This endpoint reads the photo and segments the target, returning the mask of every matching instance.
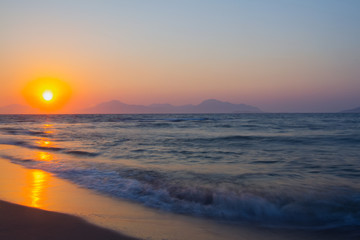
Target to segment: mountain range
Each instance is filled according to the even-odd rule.
[[[134,105],[124,103],[120,101],[116,100],[101,103],[92,107],[74,112],[81,114],[138,114],[145,113],[143,114],[168,113],[238,113],[261,113],[262,111],[258,108],[254,106],[243,104],[235,104],[214,99],[208,99],[197,105],[191,105],[193,104],[177,106],[169,104]],[[0,108],[0,114],[37,114],[39,111],[30,107],[18,104],[13,104],[1,107]],[[360,113],[360,107],[342,111],[339,113]]]
[[[188,104],[190,105],[175,106],[170,104],[167,104],[136,105],[127,104],[116,100],[101,103],[93,107],[92,107],[78,111],[75,113],[86,114],[133,114],[142,113],[146,114],[153,113],[258,113],[262,112],[259,108],[252,106],[244,104],[235,104],[221,101],[213,99],[209,99],[204,101],[197,105]],[[9,106],[0,107],[0,114],[37,114],[36,110],[29,107],[17,104],[7,105]]]
[[[81,111],[81,113],[92,114],[116,114],[127,113],[131,114],[136,113],[258,113],[263,112],[258,108],[253,106],[242,104],[235,104],[227,102],[223,102],[218,100],[213,99],[209,99],[204,101],[197,105],[191,105],[193,104],[179,106],[175,106],[170,104],[154,104],[145,106],[143,105],[131,105],[115,100],[107,102],[101,103],[93,107]]]
[[[360,113],[360,107],[356,107],[358,108],[355,108],[347,110],[342,111],[341,113]]]

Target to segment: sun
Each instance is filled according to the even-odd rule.
[[[52,91],[48,90],[44,91],[42,95],[43,99],[47,101],[51,101],[53,99],[53,95]]]
[[[70,86],[65,82],[56,78],[47,77],[34,80],[27,83],[22,92],[23,95],[28,104],[35,108],[38,108],[41,112],[46,113],[55,113],[59,111],[69,100],[72,94]]]

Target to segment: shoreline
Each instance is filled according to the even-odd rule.
[[[164,239],[173,240],[191,239],[204,240],[218,240],[222,239],[235,240],[243,239],[252,240],[283,240],[292,239],[296,240],[305,239],[313,240],[332,239],[358,239],[354,237],[348,238],[346,232],[341,233],[334,231],[310,231],[266,228],[244,224],[234,224],[164,212],[142,206],[138,204],[108,197],[78,186],[66,180],[61,179],[49,173],[36,169],[26,168],[0,157],[0,206],[0,239],[16,239],[16,236],[10,237],[9,229],[13,229],[21,223],[24,229],[29,228],[42,232],[40,224],[34,228],[29,227],[32,222],[27,221],[21,222],[22,212],[34,212],[34,214],[46,215],[65,216],[81,225],[82,229],[91,228],[100,234],[117,233],[115,238],[107,238],[99,237],[93,239],[143,239],[160,240]],[[70,228],[57,225],[60,233],[65,232]],[[29,237],[38,233],[29,231],[26,239],[41,239]],[[12,219],[7,224],[5,219]],[[43,214],[43,210],[49,211]],[[62,239],[73,239],[67,237]],[[13,204],[23,205],[18,206]]]
[[[176,240],[189,239],[220,240],[219,236],[232,240],[238,239],[238,232],[245,236],[252,235],[252,231],[243,230],[235,232],[233,227],[228,226],[207,220],[160,211],[142,206],[138,204],[123,200],[112,198],[78,186],[66,180],[58,178],[52,174],[36,169],[27,168],[0,157],[0,200],[28,207],[33,207],[53,212],[69,214],[69,215],[79,217],[92,224],[121,233],[125,235],[140,239],[162,240],[163,239]],[[0,150],[5,148],[24,151],[31,156],[32,150],[28,150],[17,147],[0,145]]]
[[[13,240],[32,239],[41,240],[52,239],[56,240],[69,239],[82,239],[95,240],[99,239],[116,240],[136,240],[135,238],[129,237],[108,229],[107,229],[91,224],[84,220],[78,217],[66,214],[33,208],[11,203],[0,200],[0,239],[6,240],[9,239]]]

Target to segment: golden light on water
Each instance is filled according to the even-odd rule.
[[[40,161],[49,161],[47,162],[54,160],[54,154],[51,153],[46,151],[46,150],[47,148],[52,149],[50,148],[56,147],[54,143],[55,142],[50,139],[52,138],[44,137],[35,141],[35,144],[45,150],[45,151],[42,151],[36,152],[36,154],[35,158]],[[53,128],[53,124],[43,124],[43,128],[45,133],[47,134],[51,134],[53,133],[52,128]]]
[[[33,207],[37,207],[37,208],[41,207],[41,201],[43,200],[44,196],[43,196],[49,176],[49,174],[43,171],[39,170],[32,170],[31,175],[32,175],[31,190],[30,199],[31,197],[31,206]]]
[[[37,157],[38,160],[43,161],[44,161],[48,162],[53,160],[54,158],[53,154],[46,152],[38,152],[36,157]]]
[[[53,128],[53,124],[43,124],[44,133],[49,134],[53,134],[54,133]]]
[[[45,148],[55,147],[54,146],[53,142],[48,139],[47,139],[43,138],[45,139],[41,139],[37,141],[34,142],[40,147]]]

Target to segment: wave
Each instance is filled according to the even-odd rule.
[[[253,135],[234,135],[214,137],[204,138],[182,139],[178,139],[185,142],[202,143],[239,143],[244,144],[257,143],[272,144],[276,143],[281,144],[292,145],[301,144],[299,145],[328,144],[356,144],[360,143],[360,139],[359,135],[350,134],[348,135],[341,135],[333,136],[329,137],[328,135],[320,135],[298,136],[274,135],[273,136]]]
[[[20,128],[2,127],[4,128],[0,128],[0,132],[1,132],[6,135],[20,135],[37,136],[44,136],[42,137],[48,136],[48,133],[47,133],[43,131],[35,130],[31,130]]]
[[[100,155],[100,153],[77,150],[68,150],[65,148],[56,147],[48,146],[40,146],[34,145],[28,142],[20,140],[4,139],[0,139],[0,144],[17,146],[26,148],[31,149],[36,149],[48,151],[54,151],[77,156],[90,157],[95,157]]]
[[[160,128],[173,127],[175,123],[176,125],[177,123],[182,124],[176,127],[184,128],[188,128],[195,127],[191,124],[186,124],[189,122],[194,123],[205,122],[210,119],[208,118],[204,118],[198,117],[200,118],[192,117],[187,118],[181,117],[174,117],[172,118],[144,118],[138,119],[135,121],[133,121],[137,124],[134,126],[141,128]],[[183,124],[180,123],[185,123]]]
[[[281,191],[274,189],[250,188],[238,185],[236,189],[217,186],[216,184],[204,184],[194,181],[187,181],[184,177],[174,178],[179,172],[165,172],[124,167],[114,170],[101,168],[94,163],[86,167],[63,163],[50,164],[41,162],[35,163],[25,159],[6,157],[12,161],[33,168],[34,167],[54,173],[58,176],[69,180],[83,187],[90,189],[112,196],[135,201],[150,207],[156,208],[171,212],[230,221],[250,222],[275,227],[322,229],[335,228],[349,226],[360,226],[360,193],[353,189],[347,188],[334,188],[330,191],[325,192],[321,191],[309,193],[293,191]],[[181,173],[183,177],[187,173]],[[214,179],[210,175],[208,179]]]
[[[69,150],[71,151],[64,151],[64,153],[75,155],[84,156],[90,157],[94,157],[100,155],[100,153],[89,152],[87,151],[73,150]]]
[[[40,146],[34,145],[28,142],[20,140],[4,139],[0,139],[0,144],[10,145],[23,147],[31,149],[47,150],[52,151],[61,151],[65,150],[63,148],[47,146]]]
[[[1,155],[0,156],[2,158],[7,159],[15,163],[31,162],[36,162],[36,161],[32,159],[28,159],[20,158],[8,155],[3,154]]]
[[[354,117],[341,119],[336,114],[330,117],[315,115],[201,115],[157,115],[59,115],[37,116],[14,116],[2,117],[4,124],[0,128],[0,143],[58,153],[54,161],[40,162],[40,159],[18,158],[23,153],[10,148],[8,152],[16,157],[2,156],[27,167],[42,169],[58,175],[86,188],[116,197],[127,199],[152,207],[178,213],[237,222],[243,221],[275,226],[288,226],[298,228],[329,228],[341,226],[360,226],[360,191],[357,185],[360,174],[358,156],[360,136],[356,123],[358,119]],[[186,169],[190,171],[168,171],[145,169],[137,167],[122,166],[123,163],[156,168]],[[52,134],[45,132],[42,126],[46,123],[52,123]],[[43,138],[49,139],[52,143],[47,145],[35,142]],[[1,154],[7,152],[6,148]]]
[[[201,118],[165,118],[160,120],[162,120],[172,122],[179,122],[194,121],[198,122],[199,121],[206,121],[210,119],[208,118],[203,118],[199,117]]]

